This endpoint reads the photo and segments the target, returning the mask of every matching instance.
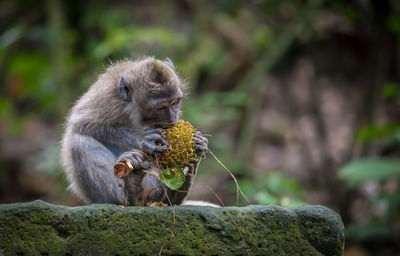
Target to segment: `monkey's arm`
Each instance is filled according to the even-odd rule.
[[[85,121],[80,121],[73,126],[74,133],[90,136],[103,143],[117,146],[117,147],[125,149],[137,149],[152,155],[156,153],[161,153],[167,149],[168,145],[165,139],[165,135],[163,134],[161,129],[157,129],[145,128],[141,130],[135,130],[132,128],[120,126],[113,126]]]

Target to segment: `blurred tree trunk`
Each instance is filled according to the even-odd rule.
[[[256,132],[257,122],[258,118],[257,111],[259,108],[261,99],[259,87],[266,85],[261,81],[263,81],[267,73],[280,61],[296,39],[311,27],[311,23],[317,10],[325,2],[321,0],[309,5],[305,5],[302,10],[300,10],[298,18],[279,35],[274,44],[271,48],[266,49],[253,68],[238,85],[238,90],[245,92],[248,96],[248,101],[244,110],[239,133],[239,138],[236,145],[234,154],[245,161],[250,161],[251,157],[253,153],[252,149]]]
[[[65,29],[65,19],[63,11],[64,9],[60,0],[46,0],[47,10],[47,14],[49,25],[49,38],[48,38],[52,80],[53,85],[57,88],[56,92],[62,96],[58,97],[57,106],[58,117],[63,117],[67,111],[70,101],[69,82],[68,84],[69,79],[68,70],[66,61],[68,41],[69,39],[67,36]]]

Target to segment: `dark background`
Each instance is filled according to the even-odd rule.
[[[252,204],[274,204],[289,207],[305,204],[322,204],[340,213],[346,226],[346,255],[360,256],[377,255],[400,255],[400,107],[400,2],[395,0],[324,1],[312,0],[192,1],[188,0],[170,1],[157,0],[147,1],[24,1],[2,0],[0,7],[0,203],[10,203],[40,199],[53,203],[73,206],[83,204],[68,191],[59,158],[59,144],[67,111],[111,61],[150,55],[162,59],[171,58],[180,74],[190,85],[190,93],[185,101],[183,117],[209,136],[210,148],[234,174]],[[236,205],[236,189],[230,176],[210,154],[201,164],[190,198],[232,205]],[[249,204],[241,198],[239,205]]]

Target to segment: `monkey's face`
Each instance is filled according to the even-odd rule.
[[[182,85],[180,80],[176,74],[171,60],[167,58],[165,62],[154,60],[150,60],[139,65],[131,72],[133,74],[130,78],[122,76],[119,81],[118,88],[119,94],[122,100],[128,102],[135,102],[133,112],[141,117],[141,123],[146,126],[166,128],[172,127],[178,122],[183,94],[181,89]]]
[[[167,128],[174,126],[178,122],[181,107],[181,103],[183,95],[182,91],[178,88],[175,92],[169,95],[164,93],[165,97],[160,97],[160,94],[154,95],[149,96],[149,101],[144,104],[142,112],[142,120],[144,124],[154,127]]]

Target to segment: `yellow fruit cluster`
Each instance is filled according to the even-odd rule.
[[[193,126],[187,121],[179,120],[175,126],[170,128],[163,131],[166,136],[166,140],[169,145],[169,147],[166,152],[164,152],[162,156],[157,162],[165,168],[172,167],[176,166],[183,167],[194,161],[197,157],[194,146],[195,146],[195,142],[193,140],[193,135],[195,130]]]

